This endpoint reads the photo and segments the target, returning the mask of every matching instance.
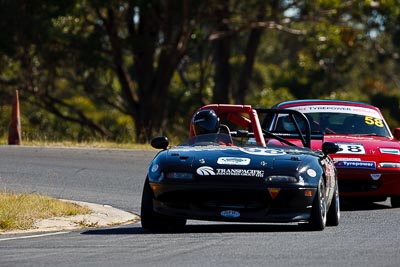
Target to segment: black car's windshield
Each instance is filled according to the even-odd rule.
[[[211,145],[220,146],[257,146],[257,143],[256,143],[254,138],[248,137],[233,137],[230,135],[222,133],[214,133],[210,134],[205,134],[194,136],[186,140],[179,145],[185,146],[189,145],[190,146],[213,146]]]
[[[390,136],[389,131],[383,119],[383,118],[362,115],[349,113],[341,113],[319,112],[314,113],[305,113],[305,114],[309,120],[311,128],[311,132],[315,133],[336,134],[344,134],[367,135]],[[276,123],[275,129],[279,129],[281,127],[289,127],[283,117],[279,117]]]

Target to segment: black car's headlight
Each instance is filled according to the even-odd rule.
[[[400,168],[400,162],[383,162],[379,163],[378,167],[381,168]]]
[[[182,172],[168,172],[167,174],[166,172],[166,177],[172,179],[191,179],[193,178],[193,174],[192,173]]]
[[[268,182],[287,183],[295,183],[297,182],[297,178],[292,176],[278,175],[272,175],[274,176],[269,176],[265,178],[265,181]]]
[[[159,173],[158,172],[156,176],[154,173],[149,174],[148,176],[150,181],[155,182],[161,182],[164,178],[164,173],[162,172]]]

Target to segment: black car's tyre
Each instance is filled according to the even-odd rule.
[[[320,179],[317,191],[316,192],[313,203],[310,219],[308,224],[308,228],[311,230],[316,231],[320,231],[324,229],[326,225],[327,217],[327,207],[326,198],[325,185],[323,179]]]
[[[152,190],[150,186],[148,178],[147,177],[144,186],[142,195],[141,210],[141,220],[142,228],[151,231],[159,232],[168,231],[177,231],[182,229],[186,224],[186,219],[174,218],[156,213],[153,209],[153,201],[154,195]]]
[[[327,218],[327,225],[330,226],[335,226],[339,225],[340,217],[340,205],[339,194],[338,185],[336,184],[335,188],[335,192],[334,192],[330,207],[328,211]]]
[[[392,208],[399,208],[400,206],[400,196],[391,196],[391,198],[390,199]]]

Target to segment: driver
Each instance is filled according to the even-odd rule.
[[[212,133],[217,133],[219,129],[219,119],[217,115],[214,110],[202,110],[197,112],[193,118],[193,122],[194,130],[195,135],[205,134]]]
[[[218,140],[219,145],[229,145],[229,146],[233,145],[233,141],[230,136],[230,132],[228,127],[226,125],[220,124],[220,119],[217,115],[214,110],[210,109],[204,109],[206,110],[201,110],[197,112],[194,116],[192,121],[193,125],[194,133],[197,137],[198,135],[223,133],[227,136],[225,137],[219,135],[218,138],[227,139],[225,140]]]
[[[297,130],[296,129],[294,123],[289,115],[286,115],[282,120],[283,124],[283,128],[287,131],[289,132],[293,132]],[[297,122],[300,129],[302,130],[304,127],[304,122],[301,120],[297,120],[296,118],[296,122]]]

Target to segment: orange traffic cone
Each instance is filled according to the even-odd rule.
[[[9,130],[8,143],[10,145],[20,145],[21,143],[21,126],[20,115],[19,98],[19,94],[17,89],[14,97],[12,107],[11,122],[9,126]]]

